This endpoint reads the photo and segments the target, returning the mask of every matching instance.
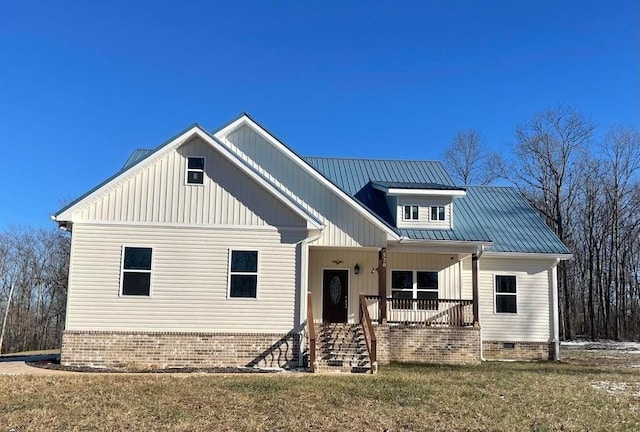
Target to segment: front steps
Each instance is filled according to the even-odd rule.
[[[365,338],[364,332],[360,324],[333,324],[321,324],[316,326],[317,342],[317,371],[322,372],[337,372],[360,373],[367,373],[372,371],[367,345]]]

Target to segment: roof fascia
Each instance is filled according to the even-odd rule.
[[[386,191],[387,194],[391,196],[404,196],[408,195],[417,196],[449,196],[453,197],[458,196],[465,196],[467,191],[455,190],[426,189],[408,189],[392,188],[388,188]]]
[[[77,207],[98,196],[106,189],[129,177],[138,172],[150,163],[152,156],[160,156],[180,146],[193,137],[198,136],[213,147],[237,167],[281,201],[297,214],[307,221],[307,229],[322,229],[323,225],[285,195],[266,179],[242,161],[219,141],[196,123],[180,135],[159,147],[152,153],[127,169],[118,173],[56,214],[51,217],[58,222],[72,222],[71,215]]]
[[[244,125],[248,125],[262,137],[281,151],[313,177],[332,191],[358,212],[365,216],[368,220],[381,229],[387,234],[389,239],[396,240],[400,239],[397,233],[376,217],[366,208],[352,197],[346,193],[329,180],[276,137],[245,113],[239,117],[220,129],[214,133],[214,137],[221,140],[232,131]]]
[[[533,253],[511,252],[484,252],[483,257],[504,258],[514,258],[537,259],[551,259],[568,260],[572,258],[573,254],[544,253]]]
[[[488,247],[493,245],[493,241],[473,241],[451,240],[438,240],[416,239],[411,239],[404,237],[398,241],[399,244],[416,245],[443,246],[441,245],[464,246],[476,246],[474,247],[483,246]]]

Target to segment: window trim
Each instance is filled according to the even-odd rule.
[[[255,301],[260,299],[260,281],[261,265],[260,267],[261,259],[261,252],[259,249],[251,248],[238,248],[228,248],[227,291],[227,300],[240,301]],[[256,293],[255,297],[239,297],[231,296],[231,275],[256,275]],[[231,272],[232,254],[234,251],[239,252],[257,252],[256,272]]]
[[[190,186],[200,186],[200,187],[204,186],[204,175],[206,168],[206,156],[201,156],[192,155],[186,156],[185,163],[185,185]],[[201,172],[203,176],[203,183],[189,183],[189,172],[193,172]],[[189,159],[193,159],[199,158],[197,159],[203,159],[203,169],[189,169]]]
[[[420,206],[415,204],[403,204],[402,207],[402,220],[405,221],[415,222],[416,221],[420,221]],[[410,207],[410,214],[412,217],[413,213],[413,209],[416,208],[416,218],[411,218],[413,217],[407,218],[405,216],[405,212],[407,207]]]
[[[393,291],[409,291],[408,289],[396,288],[393,287],[393,272],[412,272],[412,300],[417,300],[417,294],[419,291],[426,292],[436,292],[438,296],[438,300],[440,300],[440,282],[439,271],[435,270],[421,269],[412,269],[394,268],[389,272],[390,276],[389,286],[390,288],[390,295],[393,299]],[[431,289],[418,288],[418,282],[417,273],[420,272],[426,272],[435,273],[437,277],[437,288]],[[423,309],[417,309],[417,303],[412,302],[412,311],[418,311]]]
[[[446,205],[431,205],[429,208],[429,221],[432,222],[446,222],[447,218]],[[437,214],[438,218],[434,219],[433,216],[433,210],[435,207]],[[439,219],[440,211],[440,209],[443,209],[443,219]]]
[[[493,273],[494,297],[494,314],[499,315],[514,316],[519,314],[518,309],[518,293],[519,279],[517,274],[506,272],[499,273]],[[507,276],[515,278],[516,289],[516,293],[497,293],[497,276]],[[516,312],[497,312],[497,295],[508,296],[515,296],[516,305]]]
[[[155,246],[136,244],[121,244],[121,251],[120,273],[119,282],[119,292],[118,296],[122,298],[148,298],[152,297],[153,293],[154,278],[153,271],[155,266],[154,264],[155,254],[154,252]],[[131,295],[123,293],[124,271],[138,273],[150,273],[149,288],[149,295]],[[124,269],[125,253],[126,248],[140,248],[151,249],[151,266],[150,270],[128,269]]]

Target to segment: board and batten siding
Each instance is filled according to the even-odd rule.
[[[130,173],[123,174],[123,180],[108,191],[74,212],[72,221],[108,221],[189,224],[256,225],[263,226],[306,227],[304,220],[230,162],[209,144],[198,138],[193,138],[169,153],[156,156],[147,165],[144,161],[140,167],[132,167]],[[186,161],[189,156],[205,158],[204,185],[186,185]]]
[[[209,228],[92,224],[76,223],[73,230],[66,330],[210,332],[286,333],[299,328],[300,245],[296,243],[305,237],[305,231],[282,233],[274,229],[242,228]],[[120,288],[122,245],[152,247],[151,296],[119,296]],[[229,249],[259,250],[258,299],[227,299]]]
[[[451,228],[452,212],[452,199],[447,197],[409,196],[400,196],[397,201],[396,212],[396,225],[400,228],[430,228],[447,229]],[[431,206],[445,206],[445,221],[430,221]],[[419,220],[404,220],[404,206],[419,206],[418,213]]]
[[[349,271],[348,310],[347,318],[349,322],[357,322],[359,318],[359,293],[378,295],[378,273],[371,271],[378,266],[378,251],[374,249],[357,249],[310,247],[309,252],[309,273],[308,288],[312,294],[312,301],[314,321],[320,322],[322,318],[323,269],[342,269]],[[357,263],[360,267],[360,274],[355,275],[354,268]],[[333,261],[339,261],[338,265]]]
[[[254,131],[250,126],[243,125],[226,136],[224,140],[227,146],[264,175],[294,196],[295,200],[310,212],[323,219],[326,227],[321,238],[310,244],[318,246],[363,247],[386,247],[387,234],[348,204],[279,150]]]
[[[480,322],[483,340],[535,342],[549,342],[552,338],[550,315],[550,299],[551,293],[549,281],[549,276],[554,260],[538,259],[496,258],[481,258],[479,262],[479,294]],[[516,275],[517,307],[517,314],[495,313],[494,279],[496,275]]]

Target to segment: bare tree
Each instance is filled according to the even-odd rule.
[[[480,134],[473,129],[457,133],[444,153],[444,161],[455,179],[464,185],[487,185],[494,181],[497,177],[496,171],[494,170],[490,160],[498,156],[488,152],[483,143]]]

